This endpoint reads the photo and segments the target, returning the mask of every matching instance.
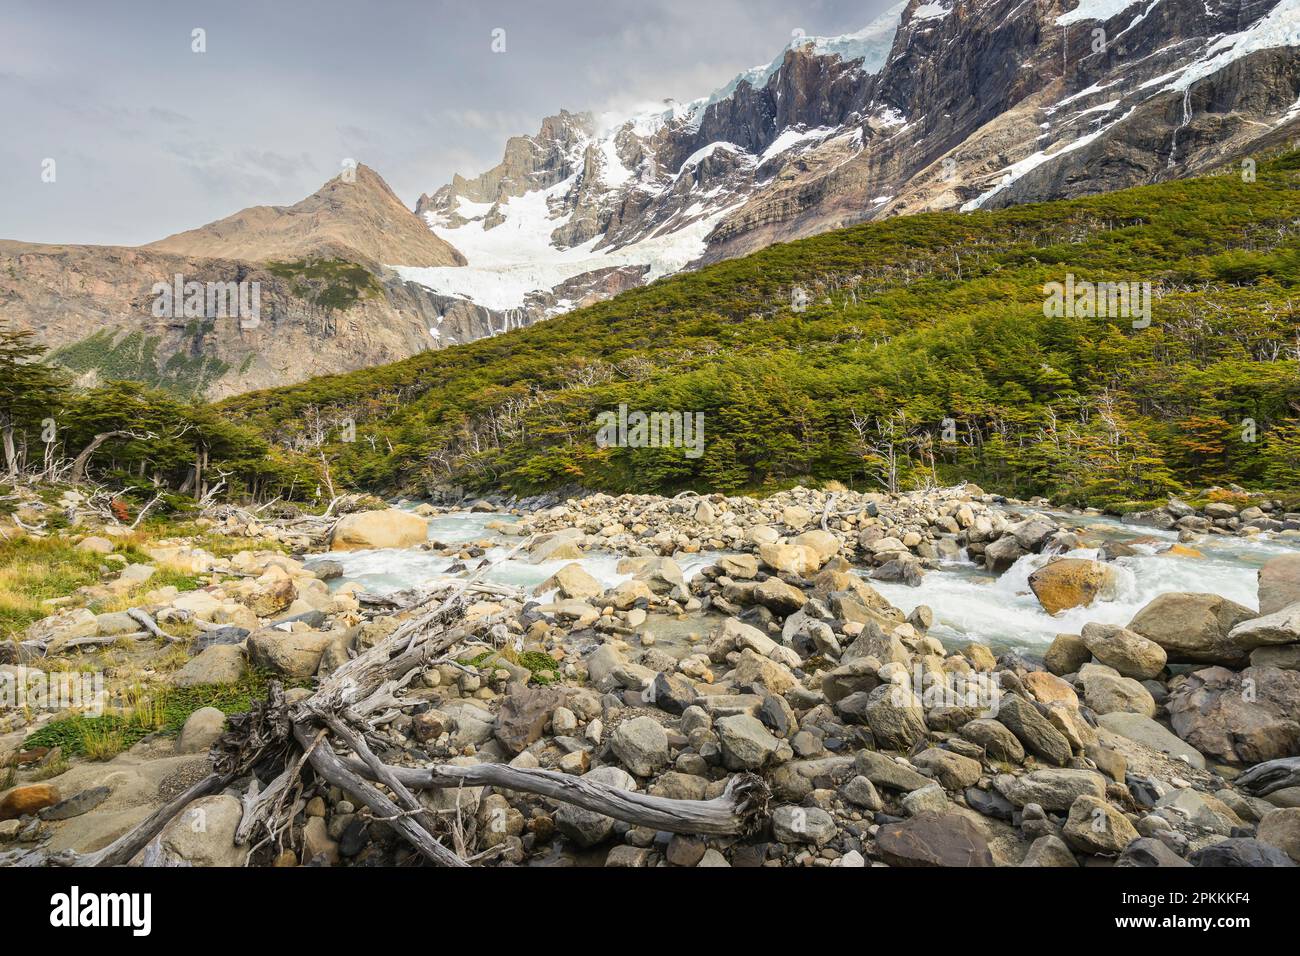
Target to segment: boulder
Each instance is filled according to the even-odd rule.
[[[651,717],[637,717],[620,723],[611,737],[611,747],[621,762],[637,777],[648,777],[668,763],[670,757],[668,738],[664,728]]]
[[[617,822],[613,818],[569,804],[562,804],[555,814],[555,823],[559,831],[578,846],[584,848],[594,846],[605,841],[613,832]],[[638,788],[635,779],[620,767],[604,766],[584,774],[581,779],[629,791],[634,791]]]
[[[817,846],[822,846],[831,840],[837,832],[835,821],[828,813],[818,808],[785,805],[777,808],[772,815],[772,824],[773,836],[783,844],[811,844]]]
[[[541,738],[552,715],[563,702],[563,695],[557,690],[550,688],[532,688],[516,683],[502,702],[493,727],[493,735],[512,754],[519,754]]]
[[[345,551],[404,548],[417,546],[425,542],[428,536],[428,520],[410,512],[395,509],[348,514],[338,521],[331,536],[330,545],[332,551]]]
[[[1118,867],[1153,868],[1162,867],[1190,867],[1190,864],[1159,839],[1146,837],[1133,841],[1124,850],[1114,864]]]
[[[824,561],[819,552],[805,545],[779,544],[760,545],[759,556],[765,566],[778,574],[785,573],[800,578],[810,578],[819,570]]]
[[[1139,833],[1122,812],[1102,798],[1085,794],[1079,796],[1070,807],[1068,819],[1063,829],[1063,835],[1070,846],[1079,851],[1093,855],[1105,854],[1116,855],[1133,841],[1139,838]]]
[[[247,847],[237,846],[234,841],[236,829],[241,820],[243,810],[239,800],[227,793],[196,800],[169,822],[153,843],[142,852],[145,865],[212,867],[241,867],[248,852]]]
[[[1117,584],[1117,575],[1112,567],[1101,562],[1086,559],[1064,558],[1050,562],[1029,575],[1029,585],[1045,610],[1054,615],[1064,610],[1089,606],[1098,600],[1113,598]]]
[[[870,692],[864,708],[864,714],[878,747],[889,750],[907,751],[926,736],[927,730],[922,702],[910,689],[897,685],[883,685]]]
[[[225,731],[226,715],[219,709],[212,707],[204,707],[195,711],[186,719],[175,745],[175,753],[180,754],[189,754],[206,753]]]
[[[249,661],[255,666],[265,668],[283,676],[302,679],[315,676],[325,652],[337,635],[312,631],[290,632],[269,628],[251,634],[246,641]]]
[[[1201,867],[1224,868],[1292,867],[1297,865],[1280,849],[1252,838],[1230,838],[1206,846],[1192,853],[1188,859],[1193,866]]]
[[[1078,863],[1066,843],[1058,837],[1049,834],[1037,838],[1030,847],[1020,866],[1037,868],[1050,867],[1077,867]]]
[[[746,714],[737,714],[718,719],[714,725],[720,741],[725,766],[731,770],[758,770],[767,764],[778,747],[778,741],[759,720]]]
[[[1267,667],[1250,667],[1237,673],[1218,666],[1193,672],[1171,692],[1166,704],[1174,732],[1199,751],[1222,761],[1251,764],[1300,754],[1300,672]]]
[[[44,808],[51,807],[59,803],[61,799],[60,791],[55,785],[44,783],[38,783],[16,787],[8,792],[0,802],[0,821],[14,819],[28,815],[34,815]]]
[[[982,768],[979,761],[954,752],[937,748],[930,748],[913,757],[912,762],[921,770],[930,772],[945,789],[952,791],[961,790],[975,784],[982,775]]]
[[[1258,590],[1261,615],[1271,615],[1300,602],[1300,554],[1289,554],[1270,559],[1261,569],[1258,576]]]
[[[1076,673],[1085,664],[1091,660],[1093,654],[1079,635],[1059,634],[1053,641],[1044,655],[1044,664],[1050,672],[1058,676]]]
[[[1128,629],[1164,648],[1171,663],[1221,663],[1231,665],[1245,664],[1250,650],[1238,645],[1228,636],[1237,625],[1256,616],[1250,609],[1217,595],[1173,592],[1161,595],[1144,607],[1128,625]]]
[[[1117,711],[1097,716],[1098,725],[1150,749],[1177,759],[1183,759],[1190,765],[1198,769],[1205,769],[1206,762],[1202,754],[1152,719],[1137,713]]]
[[[1019,807],[1035,803],[1050,812],[1067,813],[1080,796],[1089,795],[1102,800],[1106,792],[1106,780],[1101,774],[1090,770],[1068,769],[1042,769],[1017,777],[1005,774],[995,777],[994,786],[1009,801]]]
[[[1082,641],[1098,662],[1114,669],[1122,676],[1141,681],[1154,678],[1164,670],[1168,655],[1161,646],[1124,627],[1097,623],[1087,623],[1082,630]]]
[[[1016,764],[1022,763],[1026,755],[1023,746],[1015,735],[1005,725],[994,719],[981,718],[971,721],[960,728],[958,734],[965,739],[982,747],[990,760]]]
[[[1089,664],[1080,669],[1079,682],[1083,687],[1086,704],[1097,714],[1106,714],[1119,711],[1137,713],[1147,717],[1153,717],[1156,711],[1155,701],[1150,692],[1136,680],[1121,676],[1111,668],[1101,665]]]
[[[1028,751],[1046,761],[1059,765],[1067,763],[1073,755],[1071,745],[1064,735],[1030,702],[1015,694],[1006,694],[999,699],[996,717],[997,722],[1007,727]]]
[[[1253,650],[1263,647],[1294,645],[1300,642],[1300,603],[1295,603],[1275,613],[1239,623],[1229,634],[1229,639],[1236,645],[1247,650]]]
[[[541,584],[535,588],[534,593],[539,595],[558,590],[561,598],[584,601],[599,595],[606,589],[578,563],[571,563],[566,565]]]
[[[755,587],[753,593],[755,601],[777,614],[783,616],[791,614],[801,609],[807,602],[807,598],[801,590],[775,577],[771,577]]]
[[[1266,815],[1259,823],[1256,836],[1258,840],[1282,850],[1295,862],[1300,863],[1300,808],[1290,807],[1279,809]]]
[[[899,823],[890,823],[880,827],[876,837],[877,850],[884,860],[892,866],[909,867],[989,867],[994,865],[992,854],[982,833],[967,817],[956,813],[925,812]]]
[[[236,644],[215,644],[207,647],[171,675],[171,683],[178,687],[186,687],[235,684],[242,678],[246,670],[244,650]]]

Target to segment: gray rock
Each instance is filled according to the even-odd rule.
[[[1190,855],[1189,862],[1195,867],[1229,867],[1246,868],[1269,867],[1293,867],[1297,865],[1280,849],[1250,838],[1230,838],[1201,848]]]
[[[999,701],[996,719],[1010,730],[1028,751],[1049,762],[1059,765],[1065,765],[1072,757],[1072,749],[1066,737],[1029,701],[1015,694],[1004,694]]]
[[[1206,762],[1202,754],[1152,719],[1139,714],[1126,712],[1113,712],[1097,716],[1098,725],[1151,749],[1178,759],[1183,759],[1196,769],[1205,769]]]
[[[719,718],[714,724],[721,744],[724,762],[729,770],[757,770],[766,765],[776,751],[779,744],[777,740],[759,720],[745,713]]]
[[[176,754],[190,754],[207,752],[224,732],[227,717],[222,711],[212,707],[206,707],[195,711],[186,719],[175,746]]]
[[[1142,837],[1128,844],[1114,864],[1119,867],[1140,868],[1173,867],[1190,867],[1190,864],[1159,839],[1150,837]]]
[[[822,809],[799,807],[786,805],[777,808],[772,815],[773,836],[782,843],[791,844],[805,843],[823,846],[835,836],[837,829],[834,819]]]
[[[1078,862],[1065,842],[1058,837],[1048,834],[1037,838],[1030,847],[1020,866],[1037,868],[1046,867],[1060,868],[1078,867]]]
[[[1102,799],[1106,792],[1106,782],[1103,776],[1095,771],[1072,769],[1042,769],[1017,777],[1004,774],[995,778],[994,784],[997,790],[1013,804],[1022,807],[1032,803],[1052,812],[1067,813],[1079,796],[1088,795]]]
[[[661,725],[650,717],[638,717],[619,724],[611,739],[612,748],[623,764],[635,775],[641,777],[649,776],[668,763],[670,757],[667,733]]]
[[[613,818],[569,804],[563,804],[555,813],[555,823],[560,832],[581,848],[591,847],[605,841],[613,832],[616,822]],[[582,779],[599,783],[625,790],[633,791],[637,789],[636,780],[621,768],[607,766],[595,769],[583,775]]]

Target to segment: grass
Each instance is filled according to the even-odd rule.
[[[67,596],[79,588],[100,582],[103,555],[76,550],[67,540],[51,538],[41,539],[22,537],[0,541],[0,635],[13,640],[29,625],[51,613],[52,609],[42,602]]]
[[[126,750],[153,733],[177,734],[192,713],[206,707],[214,707],[228,715],[247,711],[255,701],[265,699],[268,684],[274,675],[255,670],[233,685],[216,685],[182,688],[160,688],[151,693],[143,689],[133,689],[122,712],[95,717],[74,716],[51,722],[29,736],[22,747],[27,750],[43,747],[61,747],[64,754],[95,760],[106,760]]]

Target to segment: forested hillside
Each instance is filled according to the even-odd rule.
[[[1154,499],[1218,482],[1284,490],[1300,484],[1300,152],[1261,161],[1254,178],[1235,168],[1211,177],[1133,189],[1097,197],[969,214],[928,214],[874,223],[788,244],[661,282],[539,325],[387,366],[234,398],[217,407],[278,443],[331,462],[335,479],[381,491],[419,491],[444,483],[529,492],[568,484],[616,491],[737,490],[834,479],[862,488],[952,480],[971,479],[1000,492],[1096,503]],[[703,412],[706,444],[698,459],[677,448],[597,448],[597,415],[622,404],[633,410]],[[1045,285],[1074,281],[1151,283],[1151,322],[1078,314],[1045,318]]]

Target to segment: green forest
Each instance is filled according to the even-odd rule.
[[[418,492],[445,483],[526,493],[568,485],[613,491],[755,490],[834,479],[862,489],[971,480],[1003,493],[1098,505],[1156,500],[1225,483],[1286,492],[1300,484],[1300,153],[1261,162],[1253,182],[1236,171],[1081,199],[969,214],[941,213],[891,219],[806,239],[674,277],[532,327],[387,366],[230,399],[220,408],[281,446],[302,446],[307,422],[355,422],[355,442],[333,428],[321,447],[341,480],[374,490]],[[680,448],[599,448],[596,416],[622,404],[638,410],[704,413],[704,456],[692,458]],[[1129,318],[1044,315],[1045,285],[1074,279],[1151,284],[1151,322],[1140,329]]]
[[[199,406],[139,385],[112,383],[81,395],[64,387],[54,399],[71,447],[104,430],[125,429],[140,437],[111,440],[104,448],[115,474],[139,482],[161,473],[175,488],[192,469],[197,445],[234,493],[312,497],[322,482],[382,493],[423,494],[440,487],[532,493],[559,488],[649,492],[701,491],[754,492],[835,480],[859,489],[899,489],[969,480],[1002,494],[1112,507],[1233,483],[1295,499],[1300,478],[1300,152],[1261,161],[1251,182],[1239,170],[1092,197],[985,212],[919,214],[837,231],[672,277],[531,327],[384,366]],[[643,412],[703,413],[705,449],[598,447],[597,419],[622,405]],[[1045,288],[1066,283],[1138,283],[1150,288],[1151,322],[1079,309],[1048,315]],[[32,442],[41,416],[18,409],[8,416],[20,442]]]

